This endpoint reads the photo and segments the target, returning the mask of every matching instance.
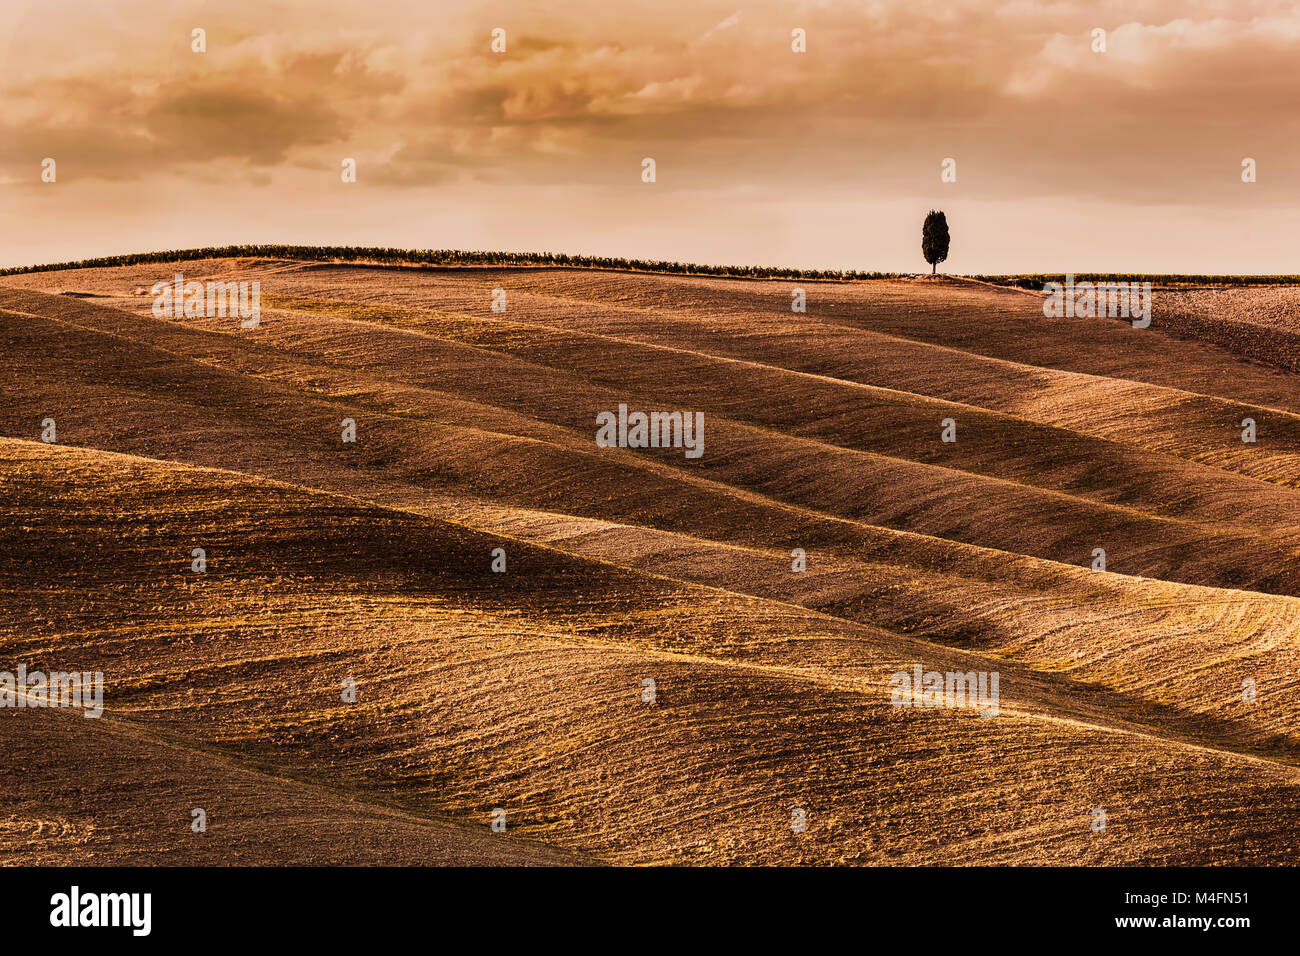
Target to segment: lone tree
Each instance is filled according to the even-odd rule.
[[[950,237],[944,212],[931,210],[927,216],[923,225],[921,246],[925,260],[932,265],[932,276],[938,264],[946,259],[949,251]]]

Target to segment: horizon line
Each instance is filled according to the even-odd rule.
[[[311,261],[452,268],[548,267],[746,279],[797,279],[813,281],[855,281],[931,277],[931,273],[864,270],[809,269],[775,266],[709,264],[550,252],[514,252],[510,251],[284,244],[247,244],[160,250],[0,268],[0,276],[17,275],[87,268],[108,268],[143,264],[229,258],[284,258]],[[1175,284],[1200,283],[1239,284],[1300,284],[1300,274],[1193,273],[1072,272],[992,273],[977,274],[939,273],[934,277],[956,278],[1024,288],[1071,276],[1084,280],[1121,277]]]

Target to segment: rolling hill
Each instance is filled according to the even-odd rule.
[[[772,281],[537,267],[417,268],[242,257],[38,272],[0,277],[0,669],[103,671],[105,713],[0,708],[7,760],[0,816],[0,862],[640,864],[1278,864],[1293,860],[1300,811],[1300,377],[1259,342],[1273,327],[1253,318],[1250,353],[1197,330],[1212,319],[1180,305],[1140,331],[1119,320],[1047,319],[1034,293],[962,280],[803,281],[808,312],[790,311],[792,280]],[[148,288],[181,270],[188,279],[258,280],[263,312],[254,330],[229,317],[155,318]],[[704,412],[704,453],[598,446],[595,416],[620,407]],[[924,670],[999,674],[999,713],[893,705],[891,675]],[[207,832],[191,830],[192,809],[208,811]]]

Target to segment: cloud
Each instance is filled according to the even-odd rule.
[[[1300,12],[1282,0],[1009,0],[1004,5],[985,0],[760,0],[737,11],[732,0],[664,0],[653,7],[615,6],[604,0],[565,0],[540,14],[523,0],[455,5],[428,17],[419,3],[390,0],[366,4],[228,1],[217,16],[201,3],[167,14],[136,0],[101,8],[74,0],[48,0],[75,12],[27,19],[5,48],[10,68],[0,80],[0,184],[38,186],[41,157],[58,159],[61,186],[81,182],[116,186],[190,180],[264,192],[259,202],[291,204],[337,183],[340,157],[357,157],[366,194],[485,189],[600,195],[588,208],[601,210],[639,181],[642,157],[659,162],[653,196],[740,196],[821,210],[846,202],[971,200],[1192,205],[1230,209],[1300,201],[1300,92],[1293,78]],[[1243,155],[1260,161],[1260,182],[1244,192],[1237,173]],[[188,31],[198,22],[208,23],[208,53],[191,54]],[[937,164],[948,155],[958,160],[958,183],[941,187]],[[503,24],[509,29],[509,53],[491,52],[490,29]],[[791,52],[790,30],[807,30],[808,53]],[[1107,53],[1090,51],[1094,28],[1107,30]],[[54,29],[75,15],[78,31]]]
[[[703,35],[703,39],[708,39],[739,24],[742,19],[742,15],[740,11],[736,11],[718,23]]]
[[[1217,16],[1199,20],[1183,17],[1160,23],[1124,22],[1105,31],[1106,52],[1093,51],[1091,29],[1071,34],[1057,33],[1047,37],[1038,51],[1010,74],[1005,87],[1010,94],[1026,98],[1063,96],[1072,85],[1083,83],[1118,84],[1155,93],[1188,89],[1188,84],[1202,85],[1208,75],[1236,88],[1243,77],[1254,77],[1262,60],[1276,66],[1294,59],[1295,42],[1300,38],[1300,7],[1286,15],[1234,20]],[[1274,84],[1258,76],[1252,81],[1263,94]]]

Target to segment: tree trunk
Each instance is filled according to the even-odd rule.
[[[936,273],[935,271],[937,267],[937,263],[932,263],[932,275],[935,275]]]

